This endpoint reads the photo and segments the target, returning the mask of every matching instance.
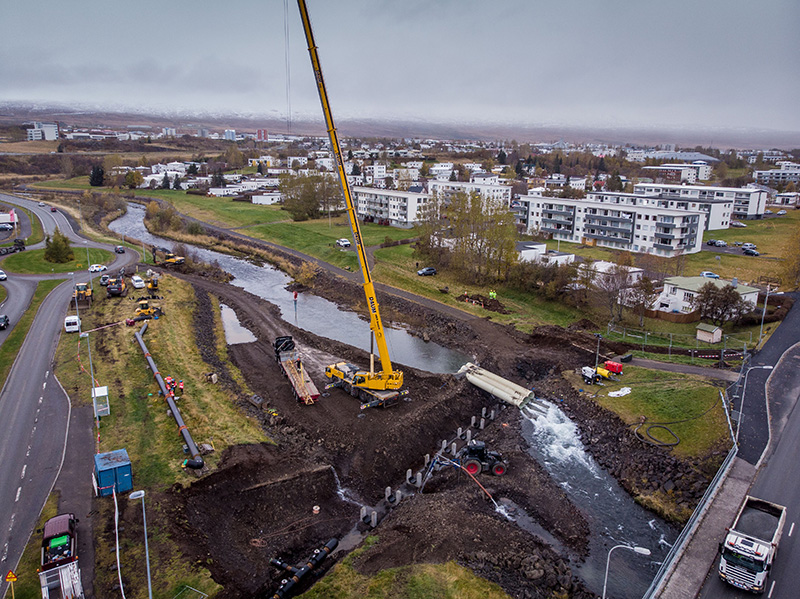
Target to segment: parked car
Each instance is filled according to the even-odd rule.
[[[9,318],[8,316],[4,314],[0,314],[0,329],[4,330],[5,329],[9,326],[10,322]]]
[[[120,245],[119,245],[115,247],[115,253],[120,254],[124,254],[125,252],[125,247]]]
[[[730,225],[731,227],[742,228],[746,228],[747,226],[746,224],[739,221],[731,221]]]
[[[745,250],[749,249],[753,250],[757,249],[757,248],[756,244],[748,242],[741,244],[742,249]]]
[[[107,270],[107,268],[105,265],[97,264],[93,264],[89,267],[88,271],[91,272],[101,272]]]
[[[436,275],[437,273],[436,269],[433,267],[425,267],[417,271],[418,276],[429,276]]]
[[[0,225],[0,230],[9,231],[13,230],[13,225],[7,223],[3,223],[1,224]]]
[[[764,212],[764,214],[770,214],[770,215],[774,213],[771,210],[767,209]]]
[[[749,248],[743,250],[743,254],[749,256],[759,256],[760,254],[759,252],[754,249],[749,249]]]
[[[715,244],[717,248],[718,247],[727,247],[728,243],[723,240],[717,240]]]
[[[716,246],[717,240],[713,239],[708,239],[710,240],[707,240],[706,244],[710,246]]]
[[[145,283],[143,279],[137,275],[133,275],[131,278],[131,282],[132,286],[136,289],[140,289],[145,287]]]
[[[342,248],[346,248],[351,246],[351,242],[347,239],[345,238],[341,238],[336,241],[337,246]]]
[[[778,216],[782,216],[787,214],[787,211],[785,210],[780,210],[776,213]]]
[[[80,331],[80,326],[81,322],[77,315],[70,315],[65,318],[64,323],[65,332],[69,333],[78,332]]]
[[[102,286],[107,286],[111,275],[105,274],[101,276],[99,280],[99,284]]]
[[[7,280],[7,276],[5,272],[1,270],[0,271],[0,281],[4,281]]]
[[[711,271],[704,271],[700,273],[701,278],[702,277],[716,279],[720,279],[719,275]]]

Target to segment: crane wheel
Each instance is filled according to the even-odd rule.
[[[463,466],[467,473],[474,475],[480,473],[482,469],[481,461],[473,459],[470,459],[465,462]]]
[[[496,476],[501,476],[505,474],[507,469],[506,468],[505,464],[501,463],[495,463],[492,467],[492,473]]]

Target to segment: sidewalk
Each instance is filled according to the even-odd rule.
[[[658,599],[694,599],[703,585],[709,571],[717,565],[718,545],[723,540],[726,529],[732,522],[739,507],[747,494],[756,471],[754,466],[743,460],[736,458],[728,476],[717,495],[708,507],[698,527],[689,542],[687,547],[676,566],[668,576],[667,582]]]

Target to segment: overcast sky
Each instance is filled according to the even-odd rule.
[[[485,122],[506,124],[638,127],[698,127],[800,131],[800,0],[307,0],[335,116],[451,122]],[[137,0],[131,3],[101,1],[7,0],[0,16],[0,101],[79,104],[106,108],[270,115],[285,118],[287,111],[284,0],[174,1]],[[292,115],[296,119],[319,118],[320,110],[296,2],[288,0]]]

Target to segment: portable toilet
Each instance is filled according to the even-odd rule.
[[[94,476],[96,487],[96,494],[101,497],[110,496],[114,490],[118,494],[132,490],[132,472],[131,463],[125,448],[113,451],[94,455],[95,469]]]

